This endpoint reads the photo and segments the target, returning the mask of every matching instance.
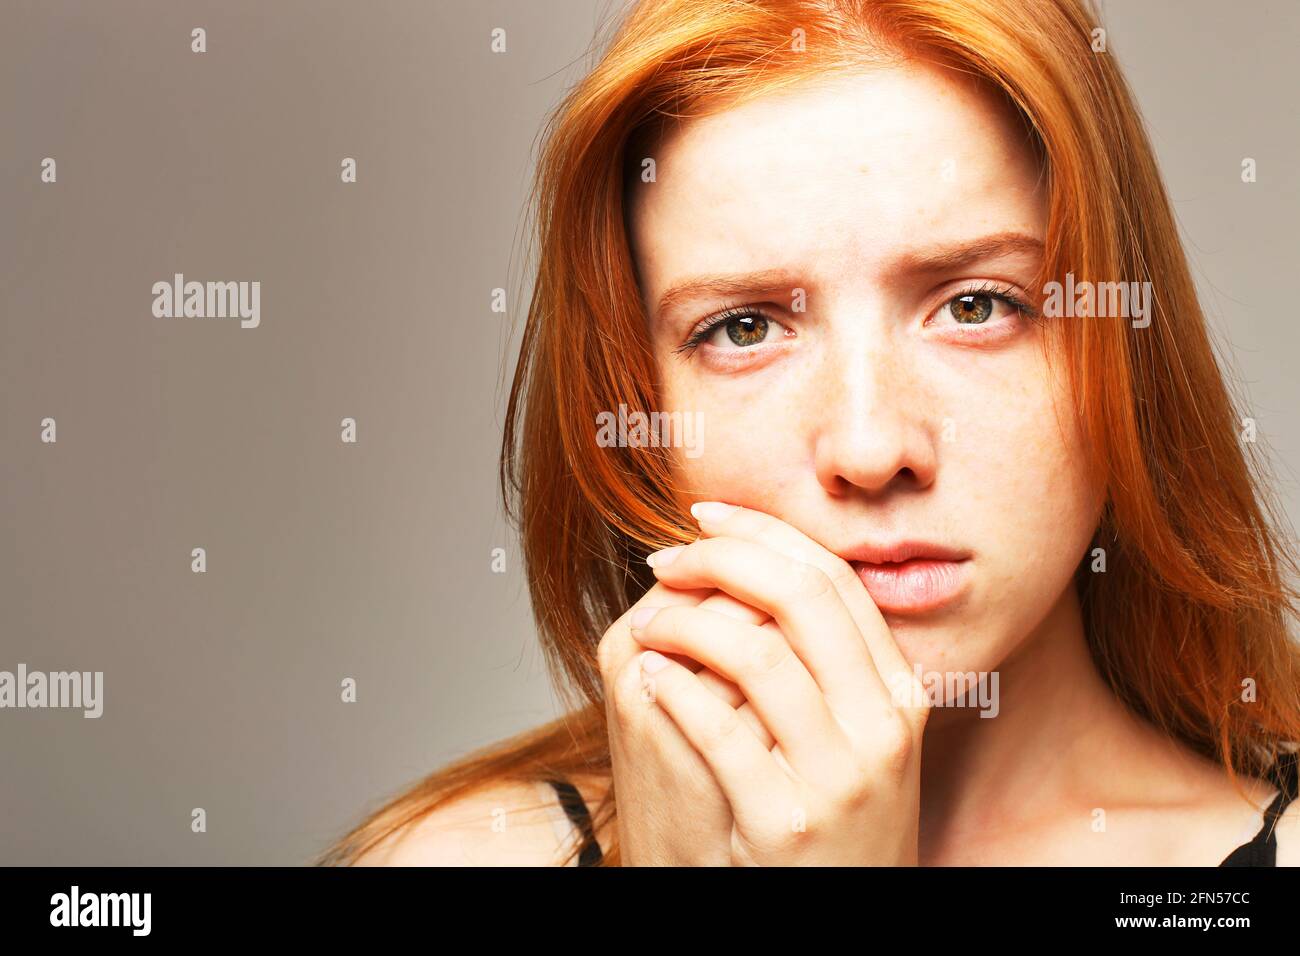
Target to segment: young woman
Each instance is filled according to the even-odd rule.
[[[1300,732],[1300,655],[1292,638],[1295,562],[1213,354],[1151,149],[1126,86],[1081,0],[645,0],[630,11],[597,67],[566,99],[549,130],[537,180],[538,271],[503,440],[502,487],[521,529],[538,629],[570,715],[440,770],[366,820],[325,855],[326,863],[457,864],[1271,865],[1300,863],[1294,751]],[[598,423],[625,409],[698,421],[692,445],[633,428],[603,441]]]

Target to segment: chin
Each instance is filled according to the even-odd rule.
[[[991,626],[968,617],[950,616],[943,620],[925,620],[912,617],[884,614],[885,620],[903,656],[914,669],[919,664],[922,671],[978,672],[992,670],[1003,658],[997,653],[1000,642],[988,640]]]

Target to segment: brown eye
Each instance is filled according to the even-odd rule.
[[[958,323],[969,324],[977,324],[985,322],[993,312],[993,302],[990,296],[983,294],[968,294],[953,299],[949,305],[949,310]]]
[[[768,327],[767,319],[758,315],[744,315],[732,317],[726,321],[726,330],[729,338],[736,345],[742,347],[751,346],[762,342],[766,336]]]
[[[767,351],[756,347],[778,344],[779,339],[791,339],[795,337],[793,331],[775,319],[770,319],[756,307],[740,306],[707,319],[702,327],[693,332],[686,342],[673,351],[680,354],[691,354],[698,346],[705,345],[715,351],[731,353],[734,358],[742,351],[753,353]]]

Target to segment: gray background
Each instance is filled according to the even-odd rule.
[[[525,275],[519,225],[542,118],[587,66],[597,25],[620,7],[616,0],[382,2],[24,3],[0,3],[0,379],[1,383],[0,669],[105,671],[105,716],[89,721],[75,711],[0,710],[0,864],[277,864],[304,862],[382,797],[468,749],[546,720],[559,711],[540,660],[513,541],[496,502],[496,457]],[[1300,459],[1294,294],[1299,140],[1294,74],[1300,3],[1112,0],[1104,5],[1111,49],[1125,67],[1150,125],[1208,309],[1282,473],[1281,492],[1293,520],[1300,507],[1293,467]],[[150,286],[177,271],[189,279],[262,281],[262,327],[242,330],[236,320],[154,319]],[[493,287],[512,292],[507,317],[489,310]],[[358,419],[359,444],[340,443],[339,419]],[[1240,183],[1241,157],[1258,159],[1259,183]],[[58,419],[58,444],[37,440],[44,416]],[[492,548],[508,548],[508,574],[490,573]],[[358,183],[339,182],[342,157],[358,159]],[[208,53],[190,53],[192,27],[207,27]],[[492,27],[507,28],[507,54],[488,51]],[[43,157],[58,160],[58,184],[38,180]],[[208,573],[190,572],[190,550],[207,548]],[[208,833],[190,832],[191,808],[207,809]],[[358,703],[339,701],[344,676],[358,680]]]

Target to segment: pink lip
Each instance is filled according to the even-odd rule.
[[[969,554],[942,546],[919,542],[901,542],[897,544],[877,547],[865,546],[853,550],[846,555],[879,609],[884,613],[915,614],[936,610],[951,603],[963,594],[969,585]]]

